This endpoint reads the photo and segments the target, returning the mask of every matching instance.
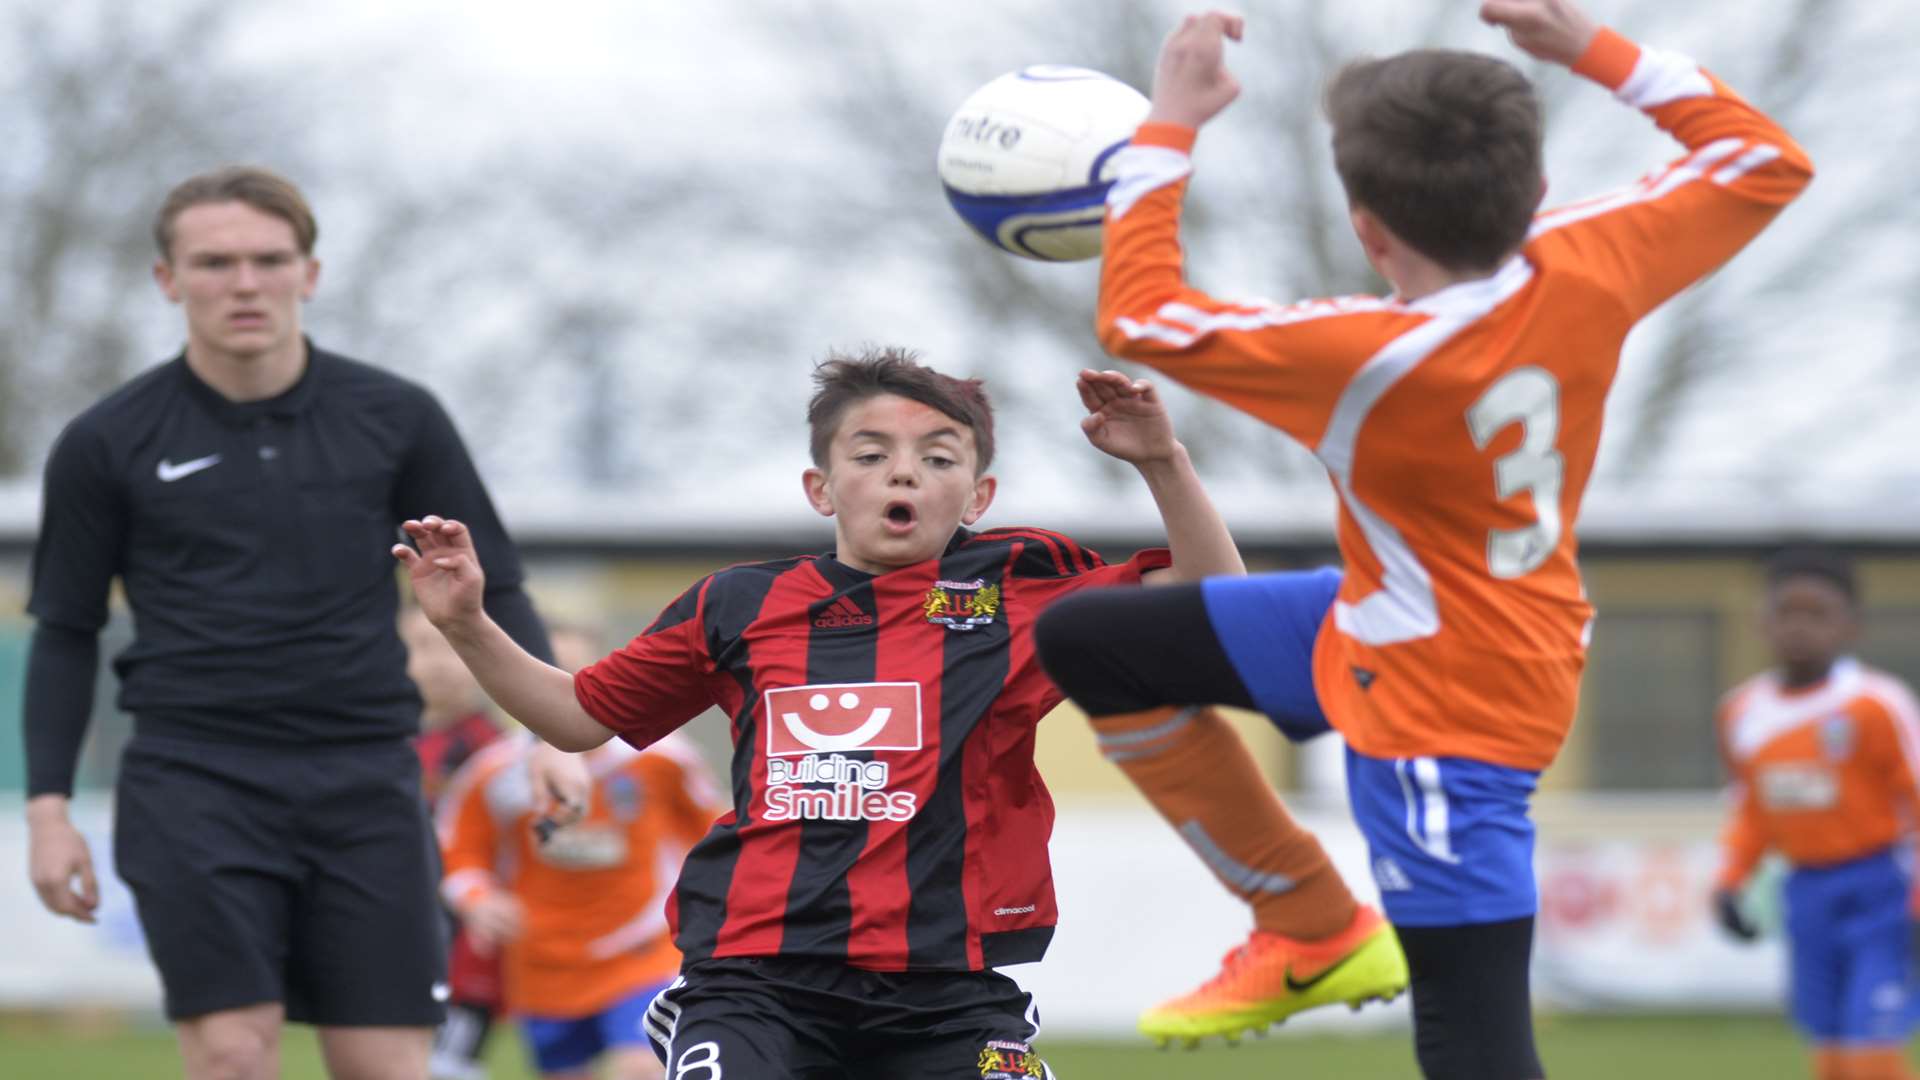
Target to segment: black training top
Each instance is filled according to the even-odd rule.
[[[544,658],[551,657],[545,631],[521,587],[522,567],[449,416],[427,390],[394,374],[308,346],[307,370],[292,388],[272,400],[232,403],[192,373],[183,355],[134,379],[81,414],[61,434],[47,462],[42,523],[33,559],[29,612],[40,621],[29,663],[25,718],[30,794],[69,791],[90,704],[94,637],[106,620],[110,583],[119,576],[134,617],[135,641],[115,659],[122,709],[135,715],[138,731],[232,742],[296,743],[401,737],[415,733],[421,708],[395,627],[399,591],[390,550],[402,520],[437,513],[469,524],[487,575],[486,608],[518,642]]]

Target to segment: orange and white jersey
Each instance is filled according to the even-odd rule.
[[[526,756],[532,742],[525,737],[500,740],[468,761],[451,780],[437,816],[444,861],[443,895],[455,906],[479,891],[506,888],[524,907],[523,932],[503,950],[504,1004],[514,1013],[563,1018],[589,1015],[676,972],[681,959],[668,934],[664,904],[686,852],[719,814],[720,794],[694,749],[674,735],[641,752],[616,739],[586,755],[594,782],[589,809],[581,822],[556,832],[544,846],[536,841]]]
[[[1731,889],[1744,881],[1767,850],[1777,851],[1797,866],[1822,867],[1845,862],[1888,849],[1912,830],[1920,804],[1920,711],[1909,688],[1901,680],[1850,659],[1841,659],[1821,684],[1789,691],[1771,671],[1740,684],[1723,699],[1716,720],[1731,781],[1734,811],[1723,836],[1724,860],[1718,884]]]
[[[1550,764],[1572,723],[1591,616],[1578,570],[1572,528],[1595,459],[1605,402],[1625,336],[1639,318],[1737,252],[1810,182],[1811,164],[1786,133],[1690,61],[1602,31],[1575,70],[1607,86],[1686,146],[1685,156],[1620,193],[1541,214],[1522,250],[1491,275],[1414,300],[1354,296],[1282,305],[1218,300],[1184,284],[1178,227],[1194,132],[1174,125],[1146,124],[1115,160],[1118,179],[1110,193],[1097,329],[1108,352],[1149,366],[1288,432],[1324,462],[1340,500],[1338,543],[1346,566],[1343,586],[1315,650],[1315,685],[1330,720],[1357,751],[1375,757],[1458,756],[1531,770]]]

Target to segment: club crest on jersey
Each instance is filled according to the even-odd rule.
[[[989,585],[983,578],[968,582],[938,580],[923,599],[923,610],[927,621],[944,625],[953,630],[968,631],[992,623],[1001,609],[1001,588],[996,584]]]
[[[1819,735],[1823,752],[1829,761],[1838,762],[1847,759],[1852,753],[1856,738],[1855,728],[1851,717],[1844,713],[1828,717],[1821,722]]]
[[[1027,1042],[992,1040],[981,1050],[977,1063],[982,1080],[1039,1080],[1047,1075],[1043,1061]]]

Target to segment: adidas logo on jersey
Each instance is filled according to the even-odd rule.
[[[1370,690],[1377,676],[1373,671],[1356,666],[1351,666],[1351,671],[1358,685],[1363,691]]]
[[[842,596],[815,615],[812,626],[822,629],[843,629],[857,627],[872,626],[875,622],[874,616],[866,613],[848,597]]]

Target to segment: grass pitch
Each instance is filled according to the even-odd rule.
[[[1771,1017],[1687,1016],[1584,1017],[1546,1016],[1539,1020],[1540,1043],[1549,1075],[1556,1080],[1700,1080],[1711,1077],[1737,1077],[1741,1080],[1791,1080],[1809,1075],[1802,1045],[1783,1020]],[[1159,1051],[1144,1043],[1043,1041],[1041,1049],[1061,1080],[1385,1080],[1417,1076],[1407,1033],[1276,1036],[1230,1048],[1215,1043],[1200,1051]],[[14,1080],[116,1080],[180,1075],[171,1036],[164,1028],[99,1021],[89,1024],[21,1017],[0,1021],[0,1076]],[[324,1080],[312,1031],[290,1027],[285,1046],[284,1080]],[[492,1080],[535,1080],[517,1041],[509,1031],[491,1047]]]

